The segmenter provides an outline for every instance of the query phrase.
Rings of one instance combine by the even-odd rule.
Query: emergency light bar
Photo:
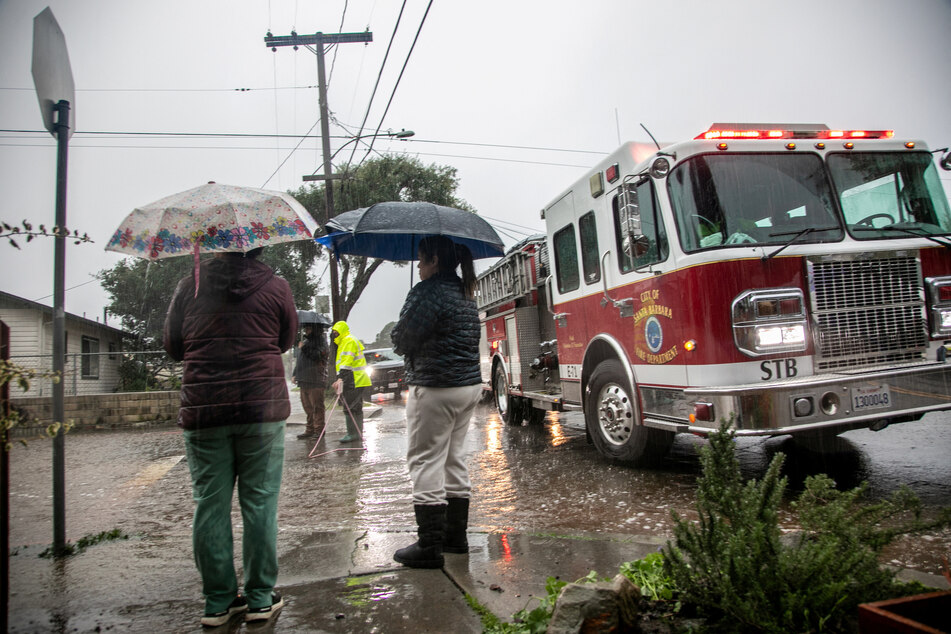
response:
[[[778,128],[724,128],[715,126],[694,139],[839,139],[853,139],[857,138],[870,139],[893,138],[894,130],[831,130],[823,126],[817,126],[810,129],[804,129],[800,126]]]

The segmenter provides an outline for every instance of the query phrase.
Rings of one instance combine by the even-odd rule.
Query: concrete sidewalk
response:
[[[608,536],[551,537],[509,533],[496,534],[470,533],[470,555],[447,555],[444,570],[419,570],[406,568],[392,561],[392,552],[416,539],[413,533],[362,533],[343,531],[295,538],[296,547],[280,553],[281,570],[278,587],[287,603],[271,624],[245,626],[240,620],[210,631],[353,632],[482,632],[481,622],[464,597],[468,594],[505,621],[521,608],[537,606],[533,597],[545,597],[545,581],[550,575],[572,582],[594,570],[603,575],[615,575],[619,564],[656,550],[659,544]],[[199,620],[203,607],[188,534],[155,540],[143,539],[103,543],[58,563],[38,557],[39,548],[22,548],[11,559],[14,592],[10,598],[10,632],[202,632]]]
[[[521,608],[537,606],[536,598],[545,596],[545,581],[550,576],[573,582],[593,570],[602,576],[613,576],[622,562],[638,559],[658,549],[662,541],[633,540],[629,536],[596,534],[557,537],[510,533],[470,533],[470,555],[447,555],[444,570],[408,569],[392,562],[392,552],[414,540],[414,534],[340,531],[294,538],[296,546],[280,553],[281,570],[278,587],[287,602],[280,614],[267,624],[245,625],[240,619],[220,628],[202,629],[199,623],[203,605],[191,555],[190,537],[184,534],[158,540],[132,540],[100,544],[59,563],[37,557],[39,550],[22,549],[11,559],[14,593],[10,600],[10,632],[216,632],[220,631],[440,633],[482,632],[480,620],[464,598],[467,593],[504,621]],[[930,586],[948,587],[941,577],[908,573]]]

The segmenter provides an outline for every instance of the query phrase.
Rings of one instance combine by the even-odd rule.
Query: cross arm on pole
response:
[[[328,220],[334,216],[333,193],[332,183],[333,179],[329,138],[329,115],[327,101],[324,56],[324,44],[366,42],[372,42],[372,33],[368,30],[362,33],[351,33],[331,34],[317,33],[310,35],[300,35],[293,31],[289,36],[273,36],[270,31],[266,33],[265,44],[275,52],[278,46],[292,46],[296,49],[300,46],[316,45],[315,50],[317,61],[319,102],[322,144],[323,170],[326,216]],[[332,310],[334,323],[342,318],[341,311],[341,302],[337,269],[335,258],[330,258],[329,268],[330,272]]]
[[[292,32],[291,35],[283,36],[274,36],[269,32],[264,39],[265,45],[273,50],[280,46],[293,46],[318,45],[339,43],[372,42],[372,32],[367,31],[360,33],[349,33],[331,34],[317,33],[309,35],[302,35]]]

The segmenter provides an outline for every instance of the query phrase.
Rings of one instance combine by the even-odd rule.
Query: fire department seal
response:
[[[656,354],[659,352],[663,344],[663,330],[660,322],[656,316],[650,316],[646,321],[644,329],[646,344],[651,353]]]

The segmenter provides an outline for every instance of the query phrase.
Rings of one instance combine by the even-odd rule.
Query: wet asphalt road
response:
[[[505,426],[490,405],[479,407],[468,436],[474,493],[470,522],[472,530],[490,532],[509,531],[554,535],[590,532],[671,537],[671,510],[691,516],[699,465],[697,451],[706,441],[681,434],[667,459],[655,469],[639,469],[607,462],[586,441],[581,413],[549,414],[543,426]],[[117,528],[131,535],[178,536],[189,535],[192,506],[182,435],[176,427],[70,434],[66,440],[66,526],[69,541]],[[405,464],[406,435],[402,402],[375,399],[380,411],[366,422],[366,451],[337,451],[309,458],[312,443],[295,439],[304,422],[294,393],[295,412],[288,423],[283,489],[279,509],[279,525],[286,541],[314,531],[352,530],[403,531],[414,528],[410,483]],[[746,475],[760,476],[777,450],[787,453],[785,472],[794,491],[808,474],[827,472],[844,488],[866,481],[871,499],[880,499],[906,483],[922,500],[926,514],[951,503],[951,414],[929,414],[921,422],[899,425],[877,432],[858,430],[844,434],[845,452],[827,458],[799,450],[786,439],[738,439],[738,455]],[[11,547],[48,544],[52,538],[50,444],[42,440],[15,447],[11,455]],[[904,540],[888,548],[884,561],[934,574],[942,571],[941,557],[951,558],[951,529]],[[320,450],[337,449],[345,426],[336,413]],[[791,514],[783,513],[784,525],[795,529]]]

